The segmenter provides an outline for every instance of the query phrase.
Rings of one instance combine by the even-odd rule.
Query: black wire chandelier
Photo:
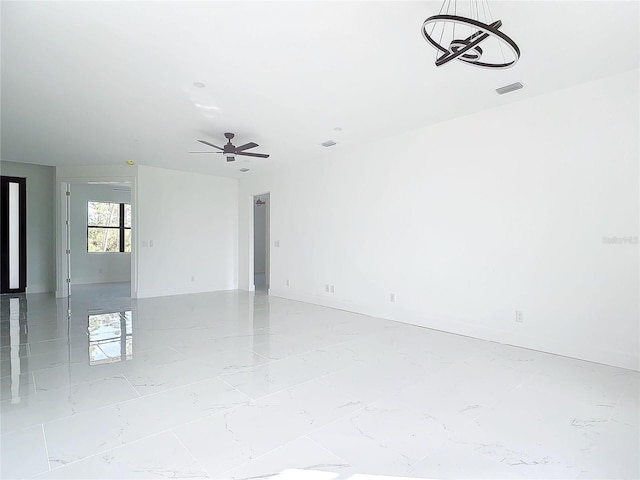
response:
[[[499,29],[502,25],[502,21],[494,19],[487,0],[470,0],[466,1],[444,0],[438,14],[427,18],[422,25],[422,34],[426,41],[437,50],[435,66],[442,66],[452,60],[456,60],[469,65],[486,68],[508,68],[514,65],[520,58],[520,50],[516,43]]]

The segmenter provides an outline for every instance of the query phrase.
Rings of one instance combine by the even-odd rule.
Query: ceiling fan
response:
[[[237,147],[230,142],[235,137],[234,133],[225,133],[224,135],[228,140],[227,144],[221,147],[204,140],[198,140],[198,142],[222,151],[218,152],[213,151],[207,152],[188,152],[191,153],[221,153],[225,155],[227,162],[235,161],[235,155],[264,158],[269,158],[268,154],[246,152],[246,150],[257,147],[258,144],[251,142],[245,144]]]

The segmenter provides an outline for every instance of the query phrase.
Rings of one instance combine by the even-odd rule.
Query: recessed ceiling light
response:
[[[198,82],[193,82],[193,85],[198,88],[204,88],[206,86],[205,83],[197,81]]]
[[[238,170],[242,172],[245,173],[247,172],[251,169],[247,168],[242,168]]]
[[[333,130],[337,132],[342,131],[342,128],[340,127],[334,127],[334,129]]]
[[[322,142],[321,145],[325,147],[329,147],[337,144],[336,143],[336,142],[332,140],[327,140],[329,141]]]

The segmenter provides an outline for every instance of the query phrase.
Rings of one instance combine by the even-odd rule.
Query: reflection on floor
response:
[[[244,292],[223,292],[130,301],[127,285],[76,287],[70,306],[45,294],[1,298],[1,444],[2,478],[206,478],[229,479],[262,477],[308,479],[374,479],[381,475],[414,478],[639,478],[639,373],[472,339],[337,310]]]
[[[264,273],[255,273],[254,276],[254,285],[256,290],[265,290],[267,289],[266,280],[266,274]]]

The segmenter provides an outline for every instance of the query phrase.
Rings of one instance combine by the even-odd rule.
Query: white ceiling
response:
[[[424,41],[419,30],[425,18],[439,12],[441,2],[364,1],[222,2],[1,2],[2,160],[50,165],[123,164],[130,159],[142,164],[229,176],[250,175],[287,164],[333,154],[346,146],[359,144],[635,68],[639,65],[639,3],[635,1],[490,1],[493,16],[504,21],[501,30],[516,40],[523,54],[519,63],[509,70],[485,70],[452,62],[439,68],[434,65],[435,50]],[[272,158],[226,163],[221,155],[195,155],[186,152],[207,150],[196,139],[223,144],[225,131],[236,132],[235,145],[253,141],[261,145],[252,151],[270,153]],[[526,84],[523,90],[499,97],[493,89],[517,81]],[[318,144],[331,138],[339,144],[326,149]],[[238,173],[240,167],[252,168],[249,174]],[[206,88],[195,88],[194,82],[205,82]]]

